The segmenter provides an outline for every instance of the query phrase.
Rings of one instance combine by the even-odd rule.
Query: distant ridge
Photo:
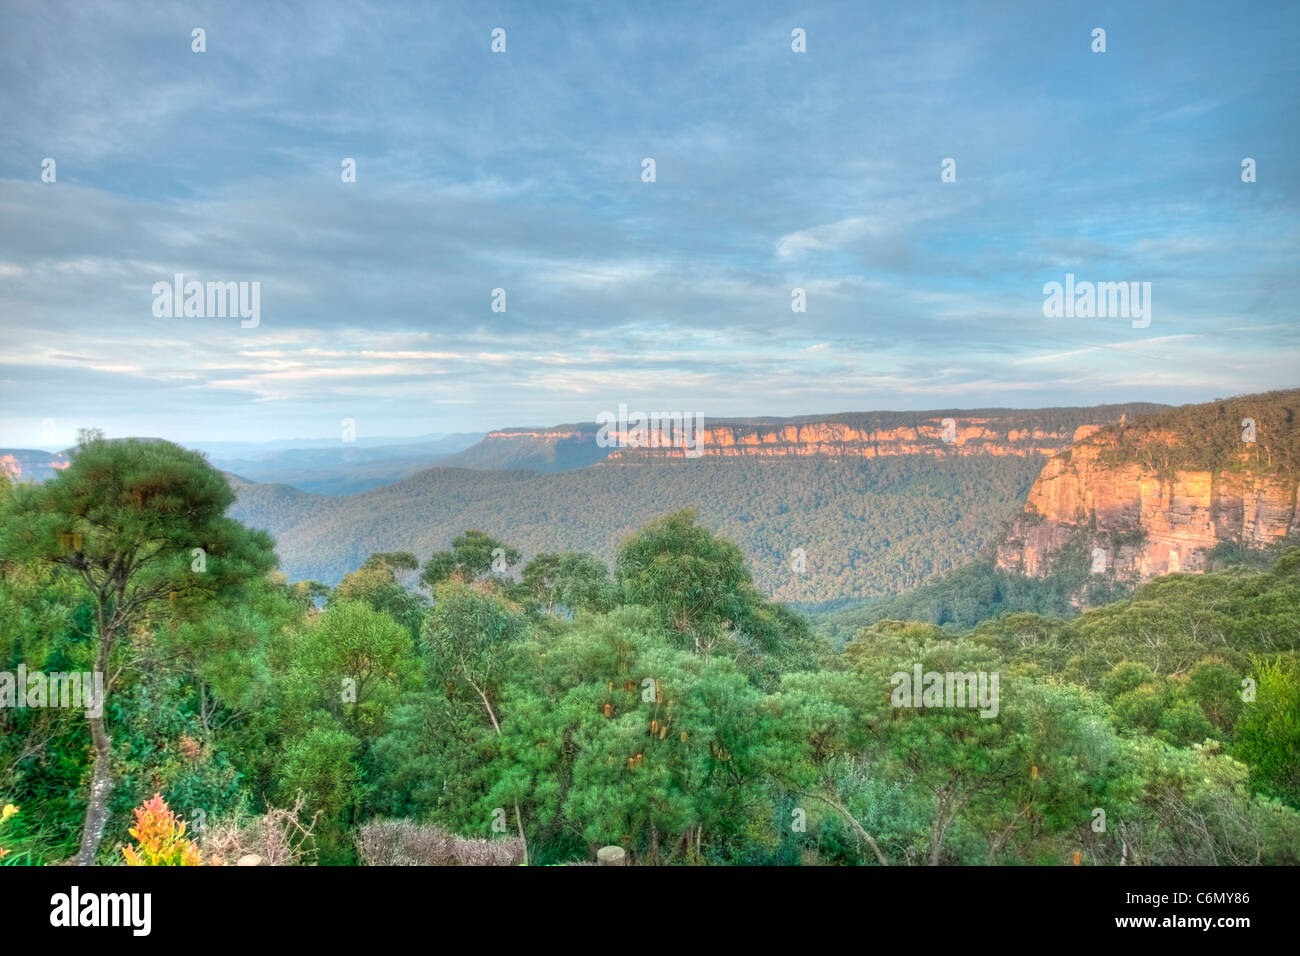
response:
[[[468,527],[482,530],[520,548],[526,558],[541,551],[584,550],[610,562],[621,540],[634,529],[669,512],[694,506],[702,522],[738,543],[765,591],[781,600],[820,605],[888,594],[914,587],[975,557],[1018,509],[1046,458],[1081,434],[1157,406],[1137,403],[1086,408],[868,413],[720,421],[710,426],[742,437],[724,453],[689,460],[598,446],[596,423],[494,430],[482,442],[400,482],[344,497],[322,498],[282,485],[239,484],[234,516],[275,535],[284,568],[291,577],[336,582],[376,551],[411,550],[422,559]],[[845,436],[796,445],[806,429],[845,429]],[[793,572],[789,561],[797,548],[806,555],[806,571]],[[942,418],[953,418],[953,442],[943,441]]]
[[[1151,403],[1129,403],[1076,408],[1010,409],[1006,408],[852,412],[786,417],[706,418],[698,457],[876,457],[913,454],[960,455],[980,454],[1029,456],[1050,455],[1086,434],[1110,423],[1169,407]],[[630,447],[631,428],[606,427],[607,447],[597,443],[603,426],[590,422],[541,427],[531,426],[504,428],[489,432],[482,442],[439,463],[444,466],[494,470],[519,468],[551,473],[602,462],[634,463],[657,459],[694,457],[681,447]]]

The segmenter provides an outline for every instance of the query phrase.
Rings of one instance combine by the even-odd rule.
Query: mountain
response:
[[[329,495],[350,494],[396,482],[444,461],[484,439],[484,433],[434,434],[412,439],[373,438],[354,442],[320,439],[282,440],[270,442],[205,442],[180,444],[205,454],[215,468],[241,476],[245,481],[289,485],[304,491]],[[20,481],[45,481],[65,467],[74,448],[55,453],[31,449],[0,449],[0,472]],[[141,438],[141,442],[164,440],[159,438]]]
[[[452,456],[482,439],[482,433],[458,433],[402,443],[345,443],[337,441],[324,446],[255,448],[244,450],[245,457],[225,457],[213,446],[194,446],[207,449],[211,463],[221,470],[237,474],[249,481],[289,485],[304,491],[330,495],[352,494],[395,482],[435,465],[444,463]]]
[[[1286,390],[1161,410],[1096,430],[1046,462],[1029,491],[1024,508],[974,561],[910,591],[820,615],[818,629],[840,647],[860,628],[884,619],[917,620],[952,628],[965,628],[1008,611],[1029,611],[1066,618],[1129,594],[1136,585],[1165,573],[1216,570],[1236,563],[1262,567],[1300,537],[1300,431],[1295,422],[1300,390]]]
[[[1035,577],[1046,577],[1058,555],[1070,548],[1086,550],[1094,561],[1093,571],[1133,584],[1167,572],[1204,570],[1212,550],[1222,545],[1260,549],[1280,545],[1300,534],[1297,492],[1300,481],[1300,430],[1295,421],[1300,395],[1300,389],[1260,394],[1177,408],[1100,430],[1050,460],[1034,483],[1024,509],[997,549],[997,567]]]
[[[480,470],[441,466],[360,494],[326,499],[290,488],[234,480],[240,498],[232,515],[277,537],[282,564],[291,577],[336,582],[375,551],[410,550],[423,559],[467,528],[479,528],[521,549],[527,557],[542,551],[586,550],[610,562],[618,545],[633,529],[678,508],[695,507],[702,522],[740,545],[761,587],[780,600],[823,606],[910,589],[975,557],[1018,509],[1048,454],[1101,425],[1158,405],[1113,405],[1094,408],[850,414],[801,419],[767,419],[714,424],[701,457],[669,456],[657,449],[607,448],[597,445],[595,424],[497,431],[448,462],[474,462],[487,469],[513,461],[535,462],[549,470]],[[943,441],[944,418],[953,418],[951,441]],[[563,467],[598,454],[603,457],[584,467]]]
[[[285,451],[312,449],[338,448],[342,441],[341,432],[339,436],[303,439],[278,439],[254,442],[244,441],[212,441],[180,442],[186,447],[205,452],[211,458],[257,460],[273,457]],[[358,436],[346,443],[351,447],[379,447],[425,445],[449,438],[454,439],[459,436],[440,432],[411,437],[373,436]],[[461,447],[465,447],[482,437],[481,433],[473,436]]]
[[[53,477],[69,464],[68,454],[64,452],[53,453],[34,449],[0,449],[0,474],[17,481],[32,481],[41,482]]]
[[[600,465],[555,473],[434,468],[392,485],[341,498],[312,495],[284,486],[233,482],[239,495],[231,516],[274,534],[284,570],[294,579],[315,578],[333,584],[376,551],[410,550],[423,559],[467,528],[478,528],[521,549],[526,558],[543,551],[584,550],[611,564],[618,544],[636,528],[676,510],[694,506],[702,523],[736,542],[748,558],[760,587],[783,600],[817,604],[905,589],[970,559],[1020,504],[1041,464],[1041,459],[952,458],[935,460],[917,456],[880,461],[808,459],[781,461],[706,459],[629,466]],[[804,571],[794,571],[801,552]]]
[[[511,428],[490,432],[477,444],[446,459],[442,464],[448,467],[495,470],[524,469],[542,472],[552,472],[581,468],[604,460],[613,449],[600,446],[597,442],[599,427],[592,422],[543,428]]]
[[[1164,407],[1145,403],[1084,408],[943,410],[916,412],[873,412],[787,418],[740,419],[705,422],[698,450],[699,457],[746,457],[767,458],[800,457],[867,458],[914,455],[951,456],[985,455],[1030,457],[1050,455],[1112,421]],[[609,456],[611,463],[692,457],[681,444],[634,447],[627,442],[630,429],[613,429],[611,434],[620,444]]]
[[[638,435],[635,422],[611,422],[609,427],[588,423],[511,428],[489,432],[480,443],[439,463],[445,466],[481,469],[526,469],[549,472],[579,468],[602,462],[625,464],[698,457],[755,458],[809,457],[868,458],[923,454],[947,456],[984,455],[1047,456],[1112,421],[1165,407],[1146,403],[1029,410],[993,409],[847,413],[817,416],[692,420],[690,416],[652,418]],[[697,421],[704,421],[697,437],[694,430]]]

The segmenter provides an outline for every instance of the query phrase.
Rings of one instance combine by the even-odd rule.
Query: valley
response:
[[[702,522],[738,542],[760,585],[774,599],[823,609],[913,588],[970,560],[993,543],[1003,523],[1019,508],[1047,456],[1105,425],[1161,406],[1130,404],[1082,408],[859,413],[790,419],[753,419],[707,423],[701,458],[686,458],[679,449],[600,447],[595,423],[500,430],[436,467],[354,496],[311,496],[296,488],[232,480],[240,497],[231,514],[274,535],[285,572],[293,579],[313,578],[332,585],[376,551],[406,550],[425,555],[467,528],[477,528],[511,543],[529,556],[545,551],[585,550],[610,563],[620,541],[644,522],[671,510],[694,507]],[[953,421],[952,441],[944,441],[944,419]],[[802,571],[794,571],[796,549],[804,556]]]

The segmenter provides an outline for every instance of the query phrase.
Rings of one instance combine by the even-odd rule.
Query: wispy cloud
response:
[[[1246,18],[1214,3],[1172,3],[1106,13],[1113,49],[1092,55],[1077,7],[867,9],[839,3],[793,15],[780,7],[623,12],[595,8],[578,20],[510,2],[486,19],[475,5],[326,4],[315,8],[11,3],[0,47],[0,380],[1,444],[35,443],[47,417],[70,439],[78,425],[195,439],[334,434],[342,416],[372,422],[372,435],[590,419],[608,401],[667,403],[726,416],[1006,401],[1026,405],[1141,399],[1184,401],[1296,383],[1297,187],[1288,160],[1299,150],[1294,59],[1300,15],[1281,2]],[[1149,330],[1101,320],[1045,321],[1041,288],[1069,271],[1092,281],[1151,281],[1156,309]],[[151,286],[178,273],[199,281],[259,281],[263,321],[251,330],[230,319],[155,319]],[[506,24],[507,54],[489,52],[489,29]],[[808,53],[790,52],[791,26],[807,29]],[[1239,161],[1258,160],[1258,182],[1241,183]],[[207,28],[208,52],[190,52],[193,27]],[[57,183],[40,181],[42,158],[57,160]],[[343,159],[357,160],[357,183],[341,182]],[[940,162],[956,159],[956,182],[940,181]],[[1176,45],[1157,27],[1165,19],[1181,24]],[[643,158],[656,159],[656,182],[641,181]],[[806,312],[791,311],[793,289],[805,290]],[[508,296],[504,313],[491,309],[496,288]]]

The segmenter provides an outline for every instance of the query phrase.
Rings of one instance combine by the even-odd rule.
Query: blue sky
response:
[[[849,410],[1189,401],[1298,384],[1297,57],[1300,5],[1290,3],[710,4],[293,4],[10,3],[0,34],[0,446],[68,444],[79,426],[192,441],[335,436],[350,417],[360,437],[593,420],[602,409],[699,410],[709,416],[790,415]],[[237,318],[155,318],[152,285],[179,272],[191,280],[260,282],[260,325],[242,329]],[[1123,319],[1044,318],[1044,282],[1078,280],[1151,282],[1152,324],[1139,330]],[[358,182],[341,182],[340,162],[355,157]],[[1242,157],[1257,161],[1257,182],[1241,182]],[[191,52],[192,28],[206,29],[206,53]],[[657,182],[641,182],[642,158],[655,158]],[[793,28],[806,30],[807,53],[791,52]],[[43,158],[56,159],[57,182],[41,182]],[[790,311],[794,287],[806,291],[807,313]],[[1093,28],[1106,29],[1106,53],[1091,52]],[[490,51],[495,27],[506,29],[506,53]],[[956,182],[940,182],[940,163],[956,160]],[[505,288],[507,311],[491,311],[492,289]]]

